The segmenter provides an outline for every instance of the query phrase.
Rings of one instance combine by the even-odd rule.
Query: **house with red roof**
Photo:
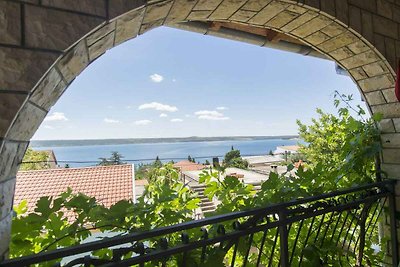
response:
[[[64,192],[70,187],[74,193],[82,193],[91,197],[95,197],[97,201],[107,207],[112,205],[121,200],[128,199],[135,201],[137,197],[142,194],[147,181],[135,181],[134,176],[134,166],[129,164],[123,165],[99,166],[75,168],[62,168],[41,170],[23,171],[18,172],[16,182],[14,205],[18,205],[23,200],[28,200],[28,212],[33,212],[37,201],[43,196],[50,196],[55,197]]]

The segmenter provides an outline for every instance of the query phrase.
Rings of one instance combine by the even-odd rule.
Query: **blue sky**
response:
[[[297,133],[296,119],[309,123],[317,107],[333,113],[333,94],[335,90],[347,94],[354,94],[357,104],[361,103],[357,87],[350,78],[336,74],[334,62],[304,56],[208,36],[163,27],[151,31],[133,40],[127,42],[109,51],[89,66],[71,85],[50,112],[33,138],[37,140],[52,139],[83,139],[206,136],[247,135],[284,135]]]

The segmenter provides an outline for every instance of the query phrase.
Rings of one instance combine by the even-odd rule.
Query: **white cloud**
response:
[[[52,113],[53,114],[47,116],[47,117],[43,120],[48,122],[51,121],[68,121],[68,119],[65,115],[64,113],[60,112],[56,112]]]
[[[105,118],[104,121],[106,123],[121,123],[119,122],[121,121],[112,119],[106,118]]]
[[[131,109],[133,107],[129,105],[128,106],[127,104],[126,109]]]
[[[134,122],[136,123],[134,124],[139,125],[147,125],[151,123],[153,121],[149,120],[139,120]]]
[[[169,120],[174,123],[179,122],[183,122],[183,120],[178,118],[173,119]]]
[[[55,129],[53,126],[47,125],[42,126],[46,129],[51,129],[49,130]]]
[[[160,116],[162,118],[168,117],[169,116],[165,113],[161,113]]]
[[[176,82],[176,81],[175,77],[173,80],[172,78],[172,82]]]
[[[163,81],[164,77],[161,75],[155,73],[155,74],[150,75],[150,79],[154,82],[159,83]]]
[[[217,111],[213,110],[214,111],[206,110],[203,110],[195,112],[195,116],[196,115],[198,119],[211,120],[229,120],[230,118],[225,116],[221,113]]]
[[[191,115],[187,114],[185,114],[185,117],[188,118],[193,117]]]
[[[140,105],[138,109],[140,110],[147,109],[154,109],[159,111],[174,112],[178,111],[178,108],[175,106],[171,106],[166,104],[162,104],[157,102],[150,102],[152,103],[147,103]]]
[[[218,110],[226,110],[229,108],[222,106],[215,108]]]

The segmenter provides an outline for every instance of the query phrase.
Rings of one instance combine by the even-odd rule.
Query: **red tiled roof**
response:
[[[112,166],[103,166],[76,168],[67,168],[27,171],[21,171],[17,173],[15,197],[14,204],[18,205],[21,201],[26,199],[28,202],[28,212],[32,212],[38,199],[43,196],[57,196],[61,193],[66,191],[69,186],[74,193],[82,193],[91,197],[95,197],[98,202],[108,207],[123,199],[133,199],[132,178],[132,165],[114,165]]]
[[[173,167],[178,169],[181,171],[192,171],[201,170],[205,168],[206,168],[206,166],[202,164],[199,164],[191,162],[187,160],[183,160],[185,161],[176,162],[178,163],[173,164]]]

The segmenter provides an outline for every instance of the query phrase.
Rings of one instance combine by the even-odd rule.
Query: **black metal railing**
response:
[[[395,200],[393,192],[394,183],[390,181],[377,183],[273,205],[267,207],[225,214],[155,229],[150,231],[133,233],[28,256],[9,260],[0,263],[0,267],[39,265],[48,261],[53,266],[207,266],[333,266],[333,263],[339,263],[345,266],[372,266],[378,261],[391,261],[389,265],[398,266],[398,254],[395,212]],[[381,234],[389,229],[390,242]],[[102,258],[94,256],[103,250],[107,250]],[[384,256],[379,251],[389,251],[390,257]],[[65,257],[76,256],[73,260],[66,261]],[[382,219],[390,216],[388,223]]]

